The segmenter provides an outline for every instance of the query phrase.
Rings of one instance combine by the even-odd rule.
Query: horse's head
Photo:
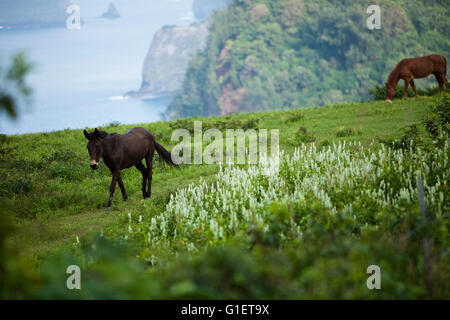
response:
[[[83,133],[88,140],[87,148],[90,156],[90,167],[95,171],[98,167],[99,160],[102,155],[103,151],[102,140],[106,135],[106,133],[101,131],[100,131],[96,128],[93,133],[88,133],[85,129]]]
[[[386,84],[386,101],[392,103],[392,101],[396,94],[396,88],[391,85],[387,83]]]

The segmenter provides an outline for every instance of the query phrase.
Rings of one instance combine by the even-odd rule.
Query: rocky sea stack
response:
[[[114,3],[110,3],[106,12],[102,14],[101,18],[114,19],[120,18],[120,15]]]

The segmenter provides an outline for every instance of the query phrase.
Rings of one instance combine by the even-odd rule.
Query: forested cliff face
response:
[[[152,98],[162,96],[166,96],[181,88],[185,73],[191,56],[204,48],[208,32],[206,23],[201,23],[183,27],[171,26],[165,26],[157,31],[151,43],[150,48],[145,59],[142,74],[143,79],[141,87],[137,93],[131,92],[126,95],[130,96],[136,96],[142,98]]]
[[[193,9],[194,15],[198,22],[190,26],[165,26],[158,30],[153,39],[144,62],[141,87],[137,92],[132,91],[125,94],[125,96],[141,98],[152,98],[170,95],[180,90],[182,86],[187,68],[191,57],[204,49],[208,33],[208,28],[209,22],[206,21],[208,16],[215,11],[225,8],[232,0],[194,0],[193,5]]]
[[[183,117],[197,115],[225,114],[236,111],[247,111],[292,108],[327,104],[342,101],[358,101],[368,96],[368,88],[385,82],[387,75],[397,62],[403,58],[436,53],[450,57],[450,23],[448,1],[381,0],[373,2],[381,7],[381,29],[369,30],[366,21],[370,15],[366,12],[368,5],[366,1],[356,0],[234,0],[228,8],[213,14],[209,37],[205,50],[191,59],[182,90],[173,100],[167,112],[168,117]]]
[[[58,26],[65,27],[68,14],[66,14],[66,9],[71,3],[66,0],[23,0],[19,1],[15,0],[0,0],[0,26],[5,27],[39,27]]]

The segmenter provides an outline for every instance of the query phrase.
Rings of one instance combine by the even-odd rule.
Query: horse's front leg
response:
[[[119,174],[118,179],[119,187],[120,187],[123,199],[123,201],[127,201],[128,198],[126,192],[122,179],[120,173]]]
[[[154,153],[152,150],[146,158],[147,172],[148,186],[148,190],[144,199],[148,199],[151,197],[151,193],[152,175],[152,161]]]
[[[107,206],[110,211],[111,207],[111,206],[115,190],[116,183],[120,174],[120,172],[114,172],[112,175],[112,181],[110,187],[110,195],[109,200]]]
[[[408,85],[410,81],[410,80],[411,79],[407,78],[403,81],[405,82],[404,89],[404,95],[403,99],[405,100],[407,99]]]

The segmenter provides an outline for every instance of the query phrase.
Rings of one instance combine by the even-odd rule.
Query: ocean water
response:
[[[162,25],[188,25],[195,21],[192,12],[192,0],[114,0],[121,17],[113,20],[97,18],[107,9],[110,0],[75,0],[71,2],[80,6],[83,23],[80,30],[69,30],[64,25],[59,28],[21,29],[0,29],[0,65],[5,66],[13,54],[19,51],[25,51],[29,59],[35,66],[27,81],[34,91],[30,104],[21,106],[18,120],[10,120],[4,114],[0,114],[0,133],[12,134],[53,131],[69,128],[79,128],[101,126],[114,121],[123,124],[129,124],[158,121],[170,101],[169,97],[150,100],[125,99],[121,96],[126,92],[139,89],[142,76],[142,65],[154,34]]]

